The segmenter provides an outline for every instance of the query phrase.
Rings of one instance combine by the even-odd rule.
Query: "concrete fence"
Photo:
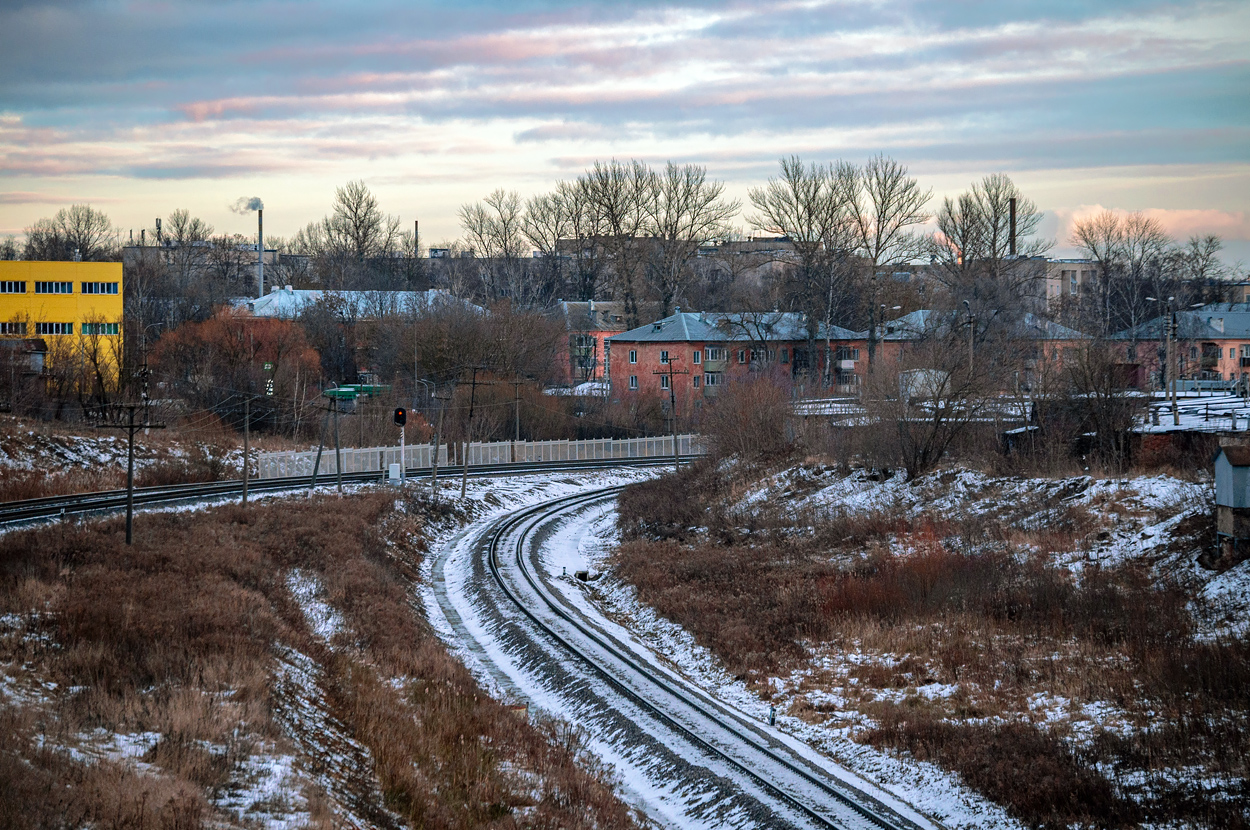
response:
[[[562,440],[531,442],[473,442],[468,445],[467,458],[469,467],[513,462],[525,463],[671,457],[673,453],[673,437],[660,437],[624,439]],[[317,453],[310,451],[260,454],[258,458],[258,477],[262,479],[312,475]],[[340,449],[343,473],[376,472],[381,478],[392,463],[400,463],[399,446]],[[407,469],[432,467],[433,450],[429,443],[405,447],[404,462]],[[679,455],[697,455],[705,452],[700,435],[678,435],[677,439]],[[459,464],[464,449],[462,445],[443,445],[439,447],[438,465]],[[323,450],[318,475],[335,474],[337,470],[334,449]]]

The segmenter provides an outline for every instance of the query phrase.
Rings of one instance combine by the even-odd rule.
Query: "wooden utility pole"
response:
[[[517,460],[516,449],[516,444],[519,443],[520,434],[519,425],[519,409],[520,403],[519,390],[522,380],[518,377],[513,381],[514,389],[514,438],[511,450],[511,461],[515,464]]]
[[[316,484],[321,459],[324,447],[326,431],[329,419],[329,409],[327,408],[320,433],[318,451],[315,459],[314,468],[309,486],[309,494],[311,495],[312,491]]]
[[[332,399],[333,413],[334,418],[333,423],[333,427],[335,448],[337,489],[340,495],[342,492],[341,448],[340,444],[339,421],[339,403],[337,399]]]
[[[676,470],[680,470],[680,459],[677,434],[677,420],[674,375],[689,375],[691,370],[674,370],[674,364],[675,358],[670,357],[667,361],[667,370],[653,370],[654,375],[666,376],[668,380],[668,389],[670,393],[670,404],[671,432],[673,441],[674,461]]]
[[[463,442],[462,467],[461,499],[465,499],[467,487],[467,477],[469,440],[471,436],[471,429],[474,412],[475,398],[475,392],[477,383],[476,378],[479,367],[473,367],[472,371],[470,408],[469,412],[465,438]]]
[[[164,428],[165,424],[153,424],[147,421],[145,408],[145,417],[142,423],[136,423],[135,415],[139,407],[133,404],[128,404],[124,406],[128,413],[128,422],[124,424],[103,424],[97,425],[103,428],[118,428],[126,430],[128,434],[127,502],[126,511],[126,544],[131,546],[133,538],[133,506],[134,484],[134,438],[137,430],[154,428],[159,429]]]
[[[446,405],[454,394],[454,383],[447,393],[446,397],[435,395],[435,400],[440,401],[438,416],[433,438],[433,452],[431,462],[432,467],[431,484],[431,495],[437,497],[437,481],[439,458],[441,447],[441,431]]]
[[[249,470],[250,438],[250,404],[251,396],[249,395],[244,398],[244,439],[242,505],[246,507],[248,500]]]

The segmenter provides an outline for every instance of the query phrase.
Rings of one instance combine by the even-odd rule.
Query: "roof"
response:
[[[609,337],[612,342],[750,342],[773,341],[804,341],[809,339],[805,315],[793,312],[711,312],[697,313],[680,311],[658,321]],[[857,340],[866,338],[866,334],[835,326],[819,324],[815,339]]]
[[[560,300],[557,306],[558,313],[563,317],[567,329],[574,331],[611,331],[624,332],[628,327],[624,301],[566,301]],[[647,304],[641,304],[643,309],[642,313],[644,317],[659,310],[658,305],[653,308],[647,308]]]
[[[440,289],[432,289],[425,291],[330,291],[281,288],[275,286],[271,292],[260,298],[241,300],[238,304],[256,317],[265,317],[291,319],[297,317],[307,308],[327,298],[340,300],[347,306],[356,310],[361,317],[376,317],[384,314],[427,309],[446,303],[458,303],[477,310],[481,309],[455,297]]]
[[[1244,310],[1224,310],[1208,306],[1199,309],[1176,312],[1178,327],[1178,339],[1185,340],[1250,339],[1250,307],[1241,306]],[[1114,340],[1161,340],[1165,338],[1165,323],[1170,315],[1160,315],[1138,326],[1113,335]]]
[[[887,322],[881,340],[888,341],[913,340],[949,329],[952,320],[958,320],[966,328],[967,318],[957,311],[942,312],[929,309],[921,309]],[[1012,332],[1015,337],[1031,340],[1080,340],[1089,339],[1088,335],[1029,312],[1023,315],[1013,326]]]
[[[1223,454],[1230,464],[1237,467],[1250,467],[1250,446],[1232,445],[1221,446],[1216,458],[1218,459],[1220,454]]]

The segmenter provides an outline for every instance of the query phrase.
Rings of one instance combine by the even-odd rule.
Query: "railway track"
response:
[[[792,749],[776,733],[681,678],[639,658],[638,653],[588,621],[580,611],[557,597],[535,570],[525,551],[539,528],[564,514],[614,497],[624,488],[617,486],[555,500],[520,512],[497,523],[489,537],[488,565],[495,582],[522,615],[554,641],[572,659],[579,662],[640,709],[755,784],[816,827],[916,830],[927,824],[914,821],[872,795],[857,788]],[[515,577],[509,575],[505,564],[515,565]],[[509,551],[505,541],[515,536],[515,542]]]
[[[110,512],[125,509],[128,491],[121,489],[0,503],[0,525],[13,524],[59,518],[72,515]],[[470,466],[468,476],[476,477],[598,470],[628,466],[639,467],[672,465],[673,459],[669,457],[566,462],[537,462]],[[223,481],[134,488],[134,506],[140,506],[234,498],[242,494],[243,480]],[[248,486],[250,494],[307,488],[311,482],[311,476],[250,480]],[[382,482],[385,474],[369,473],[342,474],[343,483]],[[450,480],[463,474],[461,466],[439,466],[439,474]],[[429,479],[431,468],[414,468],[405,472],[408,479]],[[333,486],[337,477],[331,473],[318,475],[315,486]],[[682,462],[689,462],[693,457],[684,457]]]

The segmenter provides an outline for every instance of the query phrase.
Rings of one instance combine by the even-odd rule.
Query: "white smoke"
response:
[[[244,214],[263,209],[263,201],[258,197],[241,197],[228,209],[238,214]]]

